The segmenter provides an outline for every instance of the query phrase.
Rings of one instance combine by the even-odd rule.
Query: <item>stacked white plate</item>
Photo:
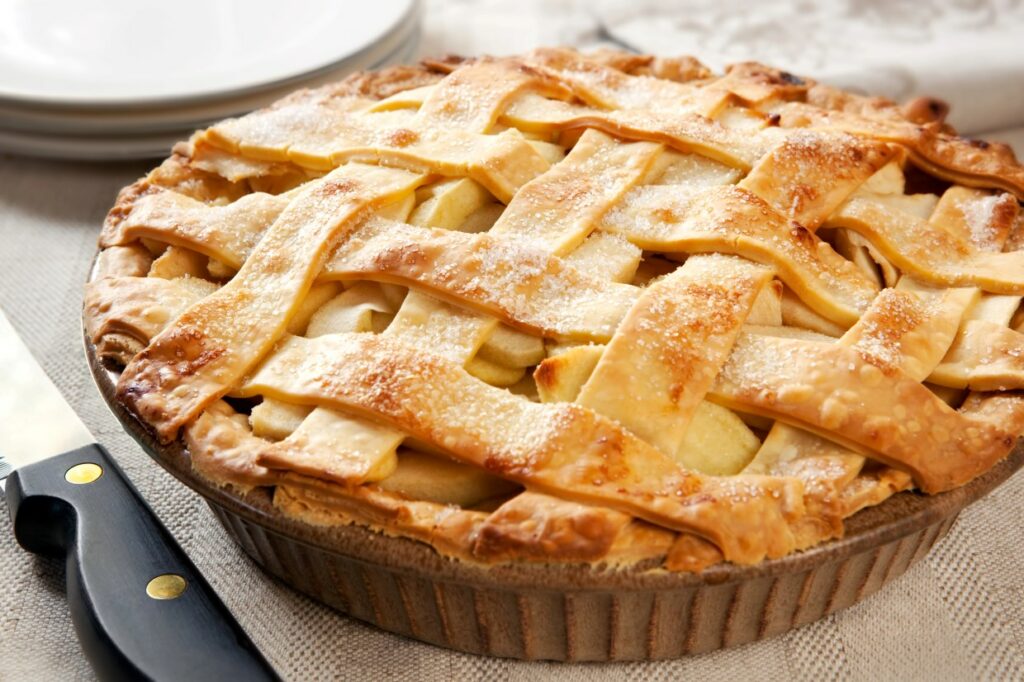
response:
[[[419,0],[374,0],[370,4],[332,0],[177,0],[171,4],[133,0],[16,0],[0,3],[0,152],[69,159],[122,159],[166,156],[173,144],[212,122],[258,108],[300,87],[313,87],[343,78],[346,74],[410,60],[419,41],[420,11]]]

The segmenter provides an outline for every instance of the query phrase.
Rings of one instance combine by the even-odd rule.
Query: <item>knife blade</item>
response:
[[[224,680],[226,675],[240,675],[242,679],[273,680],[279,679],[222,602],[121,471],[113,458],[98,444],[23,343],[4,314],[0,310],[0,477],[18,543],[31,552],[65,558],[68,607],[83,650],[101,679]]]

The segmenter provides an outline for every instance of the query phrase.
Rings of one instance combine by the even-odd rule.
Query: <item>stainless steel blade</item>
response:
[[[25,346],[4,314],[0,310],[0,483],[14,469],[57,455],[94,442],[93,437]]]

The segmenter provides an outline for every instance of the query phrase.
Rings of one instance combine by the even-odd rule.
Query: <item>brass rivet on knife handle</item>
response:
[[[182,576],[175,574],[163,574],[157,576],[150,580],[146,587],[146,592],[149,597],[159,600],[169,600],[177,598],[183,594],[187,587],[187,582]]]
[[[65,474],[65,479],[72,484],[80,485],[92,483],[101,477],[103,472],[102,468],[98,465],[93,463],[83,463],[71,467]]]

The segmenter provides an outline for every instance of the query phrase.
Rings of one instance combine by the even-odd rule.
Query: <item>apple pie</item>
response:
[[[297,92],[269,107],[198,132],[159,167],[121,192],[103,227],[95,273],[84,294],[86,327],[100,357],[121,371],[116,398],[164,442],[182,439],[197,473],[219,487],[271,489],[279,513],[315,525],[357,524],[420,541],[459,561],[573,563],[696,571],[719,561],[753,564],[842,536],[844,519],[903,490],[934,494],[965,484],[1007,456],[1024,430],[1024,223],[1020,215],[1024,170],[1007,146],[957,136],[940,101],[919,98],[906,105],[855,95],[757,63],[736,64],[718,76],[695,60],[546,48],[513,58],[444,59],[357,75],[325,88]]]

